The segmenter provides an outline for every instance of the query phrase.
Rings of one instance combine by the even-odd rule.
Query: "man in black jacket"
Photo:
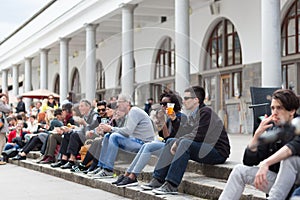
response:
[[[173,138],[168,140],[161,154],[157,163],[153,174],[153,178],[149,184],[141,186],[144,189],[153,189],[154,194],[177,194],[177,189],[181,181],[189,160],[193,160],[200,163],[215,164],[219,164],[224,163],[229,156],[230,152],[230,144],[223,124],[221,120],[213,110],[204,104],[205,90],[201,87],[195,86],[185,90],[183,99],[184,99],[183,103],[186,110],[192,111],[189,116],[188,125],[179,128],[178,133],[183,136],[177,139]],[[182,131],[187,133],[185,134],[181,134]]]
[[[22,96],[19,96],[17,97],[18,103],[16,107],[16,113],[19,113],[24,112],[25,114],[26,111],[25,104],[22,99]]]
[[[279,127],[283,124],[290,123],[293,118],[297,116],[296,111],[299,107],[299,100],[292,90],[281,89],[274,92],[272,96],[271,109],[272,113],[271,116],[265,116],[265,117],[260,124],[245,151],[243,161],[244,165],[240,164],[234,167],[234,168],[230,175],[224,190],[218,200],[239,200],[246,184],[252,185],[266,193],[269,193],[270,189],[275,181],[279,167],[279,163],[284,157],[273,156],[276,151],[280,152],[282,147],[285,148],[295,142],[292,141],[285,141],[282,139],[269,144],[259,143],[259,138],[266,130]],[[260,164],[260,168],[256,166]]]

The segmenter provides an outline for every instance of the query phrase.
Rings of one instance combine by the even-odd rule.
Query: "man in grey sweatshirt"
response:
[[[120,94],[117,102],[118,110],[126,114],[125,126],[120,128],[116,127],[112,127],[106,124],[100,124],[100,128],[105,132],[109,132],[104,136],[101,153],[99,159],[98,168],[98,172],[92,177],[96,179],[101,178],[113,177],[113,172],[114,164],[119,148],[125,151],[137,153],[143,144],[154,140],[154,129],[151,120],[148,115],[145,111],[137,107],[131,107],[131,100],[128,95]]]

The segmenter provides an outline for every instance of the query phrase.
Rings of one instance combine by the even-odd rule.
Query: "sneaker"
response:
[[[81,171],[79,167],[77,165],[73,165],[71,169],[69,170],[72,172],[76,173],[80,173]]]
[[[155,193],[155,194],[162,195],[171,194],[173,195],[178,194],[178,190],[177,187],[172,186],[169,182],[166,181],[161,187],[154,189],[151,191]]]
[[[137,186],[138,184],[138,182],[136,178],[134,179],[132,179],[127,176],[125,176],[122,181],[116,184],[118,187],[122,187]]]
[[[163,184],[164,183],[161,183],[158,179],[154,178],[152,178],[152,179],[149,183],[145,185],[141,185],[141,188],[145,190],[150,190],[161,187]]]
[[[92,177],[94,175],[100,172],[102,169],[101,167],[98,167],[92,171],[88,172],[87,175],[88,176]]]
[[[121,182],[124,178],[125,176],[123,174],[119,176],[116,181],[112,182],[112,184],[117,184]]]
[[[107,169],[102,169],[101,171],[96,174],[95,174],[91,177],[94,179],[101,179],[108,178],[112,178],[114,174],[112,174],[114,173],[106,170]]]

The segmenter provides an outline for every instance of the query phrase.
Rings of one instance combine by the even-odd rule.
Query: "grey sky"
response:
[[[1,41],[9,35],[25,22],[27,20],[32,16],[50,1],[51,0],[0,0],[0,41]]]

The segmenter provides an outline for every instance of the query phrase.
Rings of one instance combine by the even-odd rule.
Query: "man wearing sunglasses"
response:
[[[106,114],[106,102],[105,101],[101,101],[97,103],[97,111],[98,113],[101,118],[106,118],[107,117]]]
[[[178,189],[177,189],[181,181],[189,160],[190,159],[200,163],[213,164],[219,164],[224,163],[229,156],[230,152],[230,147],[229,140],[222,121],[213,110],[204,104],[205,91],[202,87],[194,86],[185,90],[183,100],[183,104],[186,110],[191,111],[189,117],[188,122],[179,128],[178,133],[183,136],[179,138],[172,138],[168,140],[163,150],[155,167],[152,180],[146,185],[142,185],[141,187],[146,190],[153,189],[152,191],[156,194],[177,194]],[[176,120],[176,116],[174,115],[172,120]]]

